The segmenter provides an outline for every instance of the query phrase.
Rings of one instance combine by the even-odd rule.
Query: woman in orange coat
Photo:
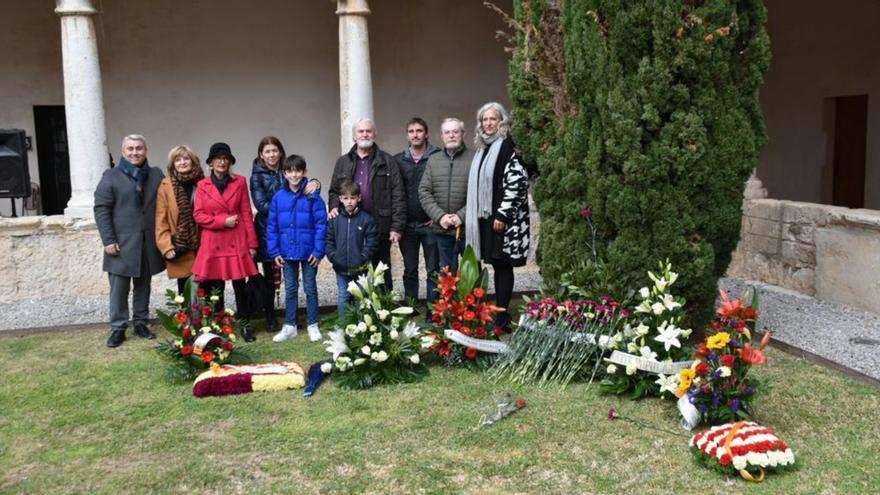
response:
[[[216,143],[211,146],[207,161],[211,170],[210,176],[198,182],[195,197],[194,219],[201,228],[201,242],[192,270],[201,286],[210,294],[214,288],[220,291],[220,306],[223,307],[223,295],[226,281],[231,279],[235,295],[237,312],[243,328],[243,336],[248,343],[256,340],[250,328],[250,318],[252,314],[246,291],[246,278],[258,274],[254,259],[258,243],[253,223],[247,180],[242,176],[234,175],[229,171],[236,160],[227,143]]]
[[[178,294],[183,294],[185,283],[192,273],[192,268],[199,245],[199,230],[193,217],[194,196],[197,183],[205,177],[198,157],[188,146],[180,145],[171,149],[168,156],[167,175],[162,181],[158,190],[156,204],[156,245],[166,260],[168,278],[177,280]]]

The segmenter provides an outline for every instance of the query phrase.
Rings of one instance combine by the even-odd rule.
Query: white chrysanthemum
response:
[[[370,335],[369,342],[369,343],[375,346],[381,345],[382,341],[382,334],[378,332]]]
[[[637,369],[636,365],[631,364],[626,366],[626,370],[625,370],[627,375],[632,375],[636,374],[637,370]]]
[[[379,362],[383,362],[388,359],[388,354],[384,351],[378,351],[380,352],[375,352],[371,354],[371,357],[374,361]]]
[[[211,327],[205,326],[200,329],[200,333],[207,333],[211,332]]]
[[[733,458],[733,466],[737,471],[742,470],[746,468],[747,464],[747,460],[745,456],[737,456]]]
[[[722,366],[718,368],[721,377],[729,377],[731,374],[731,368],[726,366]]]
[[[323,373],[327,374],[331,373],[333,367],[331,363],[327,362],[326,362],[322,364],[320,368]]]
[[[418,354],[414,354],[410,356],[409,359],[413,364],[419,364],[420,362],[420,358]]]
[[[361,333],[366,332],[368,328],[366,323],[362,321],[358,323],[356,327],[357,331],[356,333]]]
[[[385,321],[388,317],[390,313],[389,311],[384,309],[379,309],[376,313],[380,321]]]
[[[393,330],[393,328],[389,333],[389,337],[393,340],[397,340],[399,336],[399,332],[397,330]]]
[[[174,302],[178,304],[181,304],[185,302],[185,300],[183,296],[182,296],[179,295],[174,298]]]
[[[182,339],[177,339],[176,341],[175,339],[174,345],[179,348],[180,348],[183,346],[183,342]]]
[[[371,349],[368,345],[364,345],[360,350],[361,353],[368,356],[371,355]]]
[[[617,371],[617,366],[613,364],[610,364],[606,369],[607,374],[612,375],[610,374],[615,374]]]
[[[632,353],[634,353],[638,351],[638,345],[630,341],[627,345],[627,352]]]
[[[211,295],[209,299],[210,301],[215,303],[219,301],[220,297],[217,295]]]

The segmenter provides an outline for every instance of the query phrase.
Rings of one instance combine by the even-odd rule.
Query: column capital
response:
[[[88,16],[97,15],[99,12],[92,4],[91,0],[56,0],[56,8],[54,12],[61,17],[68,16]]]
[[[367,16],[371,13],[366,0],[337,0],[337,9],[336,14],[340,16],[349,15]]]

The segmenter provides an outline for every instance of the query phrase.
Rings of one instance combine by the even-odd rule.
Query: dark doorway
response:
[[[62,214],[71,196],[70,173],[65,111],[64,106],[34,106],[35,129],[43,214],[48,215]]]
[[[833,184],[832,205],[854,208],[863,208],[864,200],[866,157],[867,119],[868,99],[867,95],[835,97],[834,157],[833,162]]]

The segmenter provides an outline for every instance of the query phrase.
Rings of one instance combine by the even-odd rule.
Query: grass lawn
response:
[[[435,367],[423,383],[346,392],[328,382],[309,400],[297,392],[259,393],[221,398],[194,399],[189,385],[172,385],[163,380],[164,363],[152,349],[154,343],[132,337],[115,351],[103,346],[108,334],[103,327],[62,333],[0,338],[3,378],[0,388],[0,493],[466,493],[877,493],[880,482],[880,393],[875,389],[773,349],[768,351],[769,365],[752,370],[773,386],[758,402],[759,421],[770,427],[793,448],[802,468],[797,472],[769,477],[762,485],[727,478],[694,465],[687,447],[688,437],[661,433],[605,417],[612,406],[624,415],[679,432],[675,403],[649,400],[639,402],[597,395],[597,387],[575,384],[562,391],[488,382],[484,374]],[[311,344],[303,333],[292,343],[273,344],[262,331],[250,350],[258,361],[293,359],[306,363],[324,356],[321,344]],[[506,390],[529,401],[527,407],[491,428],[474,430],[481,416],[493,412],[495,397]]]

